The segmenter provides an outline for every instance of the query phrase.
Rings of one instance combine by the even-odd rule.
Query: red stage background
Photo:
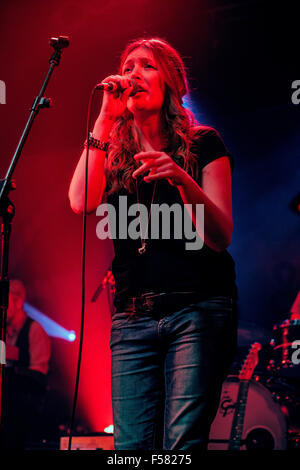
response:
[[[14,176],[18,189],[11,196],[16,208],[10,251],[10,276],[22,279],[27,287],[28,302],[69,330],[76,330],[77,340],[72,343],[52,337],[52,357],[49,383],[67,406],[66,415],[70,413],[74,389],[80,322],[81,284],[81,240],[82,218],[71,211],[67,196],[69,184],[85,138],[86,118],[89,95],[94,85],[110,74],[116,72],[120,54],[127,41],[144,35],[163,36],[180,51],[188,67],[192,87],[200,101],[199,115],[207,125],[215,125],[232,151],[240,160],[235,175],[235,201],[236,220],[241,215],[232,248],[237,261],[241,294],[241,307],[245,320],[252,321],[246,304],[261,287],[253,282],[257,272],[267,279],[276,263],[288,262],[297,270],[292,281],[294,288],[288,296],[286,304],[292,305],[299,268],[299,259],[296,215],[289,214],[285,233],[273,233],[278,247],[285,246],[286,252],[273,256],[274,251],[267,252],[264,234],[249,234],[249,224],[257,228],[256,216],[245,214],[253,203],[258,209],[260,201],[255,190],[262,163],[255,151],[256,139],[264,140],[263,133],[253,137],[254,115],[239,114],[263,108],[269,110],[266,119],[261,112],[257,125],[273,116],[274,88],[277,88],[276,105],[292,107],[290,100],[290,82],[300,77],[294,76],[292,67],[283,80],[274,84],[282,55],[277,47],[276,24],[272,29],[273,45],[268,35],[263,36],[265,16],[256,2],[153,0],[52,1],[30,0],[14,0],[2,5],[0,23],[1,65],[0,79],[6,83],[6,104],[0,106],[1,177],[4,176],[35,97],[45,76],[51,51],[49,38],[64,34],[70,37],[70,46],[63,53],[61,64],[55,70],[46,94],[54,100],[51,109],[41,110],[26,145]],[[91,431],[101,431],[112,422],[110,398],[110,359],[109,346],[110,312],[105,292],[92,304],[91,298],[109,268],[113,254],[112,243],[98,240],[96,236],[96,215],[88,216],[86,319],[78,408],[78,416]],[[295,163],[267,182],[266,167],[262,170],[266,175],[259,181],[268,193],[281,186],[280,177],[286,172],[283,191],[291,189],[284,202],[286,207],[296,188],[296,163]],[[297,141],[295,128],[285,130],[285,137],[279,142],[294,142],[293,152],[283,151],[291,158],[297,158]],[[271,142],[266,140],[260,148],[261,153],[269,155],[268,166],[272,159]],[[275,225],[277,197],[269,199],[272,206],[270,215]],[[248,250],[256,236],[256,267]],[[234,127],[240,119],[245,121],[240,135]],[[275,125],[267,135],[280,139]],[[251,260],[239,268],[247,251]],[[264,276],[265,262],[271,267]],[[269,327],[274,321],[268,311]],[[256,321],[264,307],[256,311]],[[93,114],[99,109],[100,95]],[[276,116],[283,116],[282,112],[276,108]],[[244,233],[240,221],[245,223]],[[245,191],[245,181],[250,185]],[[267,85],[271,93],[265,93]]]

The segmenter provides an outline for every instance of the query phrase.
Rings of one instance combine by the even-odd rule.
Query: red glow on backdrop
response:
[[[27,2],[17,1],[8,3],[1,11],[0,43],[10,45],[1,51],[1,80],[6,84],[6,104],[1,106],[0,136],[2,144],[1,177],[5,173],[29,114],[29,109],[40,88],[48,67],[48,60],[52,52],[48,39],[61,35],[70,36],[70,45],[63,53],[61,63],[55,70],[45,95],[53,100],[52,108],[40,110],[14,176],[18,189],[11,195],[16,208],[11,241],[10,260],[10,276],[22,279],[26,285],[29,303],[68,329],[76,332],[76,341],[72,344],[52,338],[52,367],[50,377],[67,397],[71,413],[78,354],[81,298],[81,241],[82,219],[71,211],[67,196],[69,183],[85,139],[86,117],[89,95],[94,85],[108,75],[116,72],[120,53],[128,41],[144,34],[167,34],[164,17],[173,24],[168,38],[177,47],[177,31],[185,17],[177,11],[181,2],[152,2],[92,1],[87,4],[74,0],[65,0],[61,2],[31,0]],[[110,353],[109,348],[110,312],[104,292],[94,304],[90,301],[97,287],[107,272],[113,256],[112,244],[96,239],[96,216],[88,216],[86,321],[81,374],[78,401],[78,413],[87,420],[91,431],[101,431],[112,423],[110,395]],[[199,23],[188,26],[198,32]],[[97,114],[98,99],[93,112]],[[156,27],[152,24],[155,17]]]
[[[269,9],[266,17],[260,13],[262,2],[228,2],[228,8],[222,8],[217,0],[128,0],[91,0],[85,3],[80,0],[15,0],[2,5],[0,19],[0,57],[0,93],[5,89],[5,105],[0,95],[0,136],[1,146],[0,177],[5,175],[33,103],[48,69],[51,50],[48,39],[61,35],[70,37],[70,46],[64,51],[60,65],[55,70],[46,93],[53,101],[52,108],[40,110],[14,175],[17,190],[10,195],[17,209],[12,229],[9,267],[10,277],[22,279],[27,287],[28,302],[68,330],[76,331],[76,342],[68,342],[52,337],[52,360],[49,386],[61,390],[71,414],[79,346],[81,298],[81,252],[82,218],[71,211],[67,195],[69,184],[85,139],[87,111],[90,92],[102,79],[117,72],[120,54],[128,41],[143,36],[159,36],[165,38],[180,52],[187,66],[191,90],[197,90],[201,110],[199,121],[217,128],[227,129],[225,139],[237,162],[233,181],[236,219],[233,246],[239,282],[241,313],[243,320],[257,322],[258,328],[282,321],[295,298],[296,268],[299,264],[298,233],[299,195],[290,203],[299,190],[296,164],[299,146],[299,133],[295,125],[297,106],[290,104],[290,80],[298,77],[291,74],[288,80],[279,74],[288,69],[279,55],[293,53],[286,40],[276,33],[282,25],[265,20],[275,8]],[[94,303],[92,297],[109,269],[113,254],[112,243],[96,238],[97,216],[89,214],[87,232],[86,309],[82,364],[78,400],[78,417],[87,423],[91,432],[102,431],[112,423],[110,387],[110,310],[104,291]],[[100,92],[96,99],[93,112],[94,119],[100,107]],[[249,138],[249,128],[252,132],[255,122],[255,138]],[[274,30],[272,36],[266,32],[271,25]]]
[[[94,85],[117,70],[120,55],[127,42],[142,35],[167,35],[176,48],[178,31],[185,20],[190,31],[199,32],[199,22],[191,25],[188,11],[180,12],[181,2],[156,2],[146,0],[126,2],[109,0],[101,2],[95,0],[85,4],[78,0],[65,0],[61,2],[32,0],[25,2],[17,0],[2,8],[0,38],[2,44],[10,44],[1,51],[1,80],[6,84],[6,104],[0,108],[1,116],[0,136],[2,144],[1,177],[5,173],[29,114],[29,109],[40,88],[48,67],[48,60],[52,52],[48,39],[62,35],[70,37],[70,45],[63,53],[60,65],[55,70],[46,92],[53,102],[52,108],[40,110],[14,175],[18,189],[11,195],[16,208],[11,241],[10,262],[10,276],[22,279],[26,285],[29,303],[68,329],[76,332],[77,339],[72,344],[52,338],[52,368],[50,377],[66,396],[71,411],[77,364],[80,326],[81,292],[81,244],[82,218],[71,211],[67,197],[68,187],[85,139],[86,119],[89,95]],[[110,353],[109,349],[110,311],[104,292],[94,304],[90,301],[97,287],[107,272],[113,256],[112,244],[96,239],[96,216],[88,216],[86,317],[82,364],[78,400],[78,415],[88,422],[91,431],[101,431],[112,423],[110,392]],[[94,105],[94,118],[98,110],[100,99]],[[173,25],[167,31],[164,17]]]

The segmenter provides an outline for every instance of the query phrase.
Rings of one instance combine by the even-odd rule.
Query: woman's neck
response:
[[[157,151],[161,150],[164,146],[165,142],[163,135],[161,121],[160,116],[156,115],[152,115],[142,119],[135,116],[134,121],[136,129],[139,135],[142,146],[145,151],[149,151],[153,150]]]

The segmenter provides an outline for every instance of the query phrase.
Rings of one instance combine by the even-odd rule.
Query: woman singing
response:
[[[103,194],[116,211],[119,231],[129,227],[134,218],[132,212],[125,215],[119,200],[126,197],[126,207],[147,207],[147,218],[142,219],[139,211],[139,237],[117,236],[113,239],[115,255],[112,268],[115,281],[115,310],[113,314],[110,343],[111,351],[111,380],[115,446],[116,450],[159,449],[172,450],[203,449],[207,447],[210,428],[218,408],[222,384],[235,353],[236,341],[236,291],[234,262],[226,249],[231,242],[232,228],[231,176],[233,161],[217,132],[211,127],[196,125],[192,115],[183,106],[183,97],[187,92],[187,82],[184,66],[178,52],[161,38],[135,40],[127,46],[122,56],[118,75],[109,76],[102,82],[116,82],[119,86],[117,91],[105,91],[100,112],[89,140],[88,194],[87,208],[90,213],[101,203]],[[84,150],[77,166],[70,186],[69,195],[72,209],[78,213],[83,212],[86,150]],[[162,217],[153,219],[155,205],[165,209]],[[190,231],[185,230],[189,221],[194,231],[195,243],[191,243]],[[174,223],[176,210],[182,213],[182,225]],[[204,222],[200,211],[204,206]],[[159,219],[161,227],[156,226]]]

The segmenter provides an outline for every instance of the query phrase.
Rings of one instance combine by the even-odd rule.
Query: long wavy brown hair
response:
[[[122,74],[123,65],[128,55],[135,49],[143,47],[151,51],[165,83],[165,94],[161,114],[163,126],[163,132],[167,142],[167,152],[174,160],[178,164],[194,177],[198,178],[196,160],[196,156],[190,150],[195,131],[196,120],[192,113],[183,107],[183,97],[188,91],[186,72],[183,62],[178,52],[166,41],[160,38],[154,38],[146,39],[142,38],[129,43],[122,54],[120,63],[119,74]],[[137,162],[133,159],[133,155],[143,150],[139,137],[135,127],[133,115],[126,109],[122,116],[115,123],[111,133],[108,154],[106,170],[107,194],[111,194],[124,188],[131,193],[135,191],[135,181],[132,177],[132,173],[138,166]]]

